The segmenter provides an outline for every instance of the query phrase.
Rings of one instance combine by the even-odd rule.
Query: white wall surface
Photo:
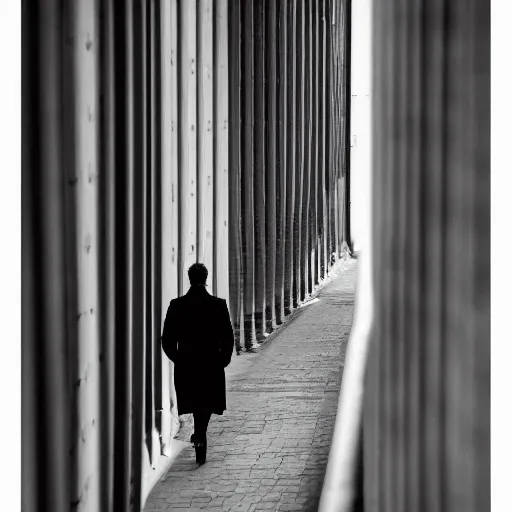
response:
[[[371,182],[371,47],[372,43],[371,0],[353,0],[352,5],[352,28],[351,89],[352,98],[351,109],[351,229],[354,251],[360,251],[368,246],[370,233],[369,226]]]

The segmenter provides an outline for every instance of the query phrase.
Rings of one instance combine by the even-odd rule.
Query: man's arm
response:
[[[161,338],[163,351],[171,361],[176,362],[177,354],[177,344],[178,340],[177,338],[176,311],[175,313],[176,305],[175,301],[171,301],[168,308],[164,324],[163,332]]]
[[[226,300],[222,300],[222,304],[221,329],[221,358],[224,367],[227,367],[230,363],[233,351],[234,343],[234,335],[230,318],[229,311]]]

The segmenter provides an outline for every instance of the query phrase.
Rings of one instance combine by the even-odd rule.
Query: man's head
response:
[[[203,287],[206,283],[208,272],[207,268],[201,263],[194,263],[188,270],[188,274],[191,286],[203,285]]]

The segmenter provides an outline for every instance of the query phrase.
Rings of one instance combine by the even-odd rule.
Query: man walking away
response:
[[[194,420],[194,433],[192,437],[196,453],[196,462],[201,465],[205,463],[207,446],[206,433],[211,414],[222,415],[226,408],[226,392],[224,368],[230,364],[234,343],[234,337],[226,300],[211,296],[206,289],[206,283],[208,272],[204,264],[196,263],[189,268],[190,289],[185,295],[171,301],[167,311],[162,337],[162,348],[166,355],[174,364],[174,381],[177,398],[178,415],[193,413]]]

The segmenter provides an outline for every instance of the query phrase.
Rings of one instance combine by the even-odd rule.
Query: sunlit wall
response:
[[[352,3],[351,56],[351,136],[350,140],[351,148],[350,156],[351,162],[351,232],[354,251],[358,252],[367,247],[369,234],[369,213],[371,188],[371,49],[372,41],[371,18],[371,0],[359,0]]]

